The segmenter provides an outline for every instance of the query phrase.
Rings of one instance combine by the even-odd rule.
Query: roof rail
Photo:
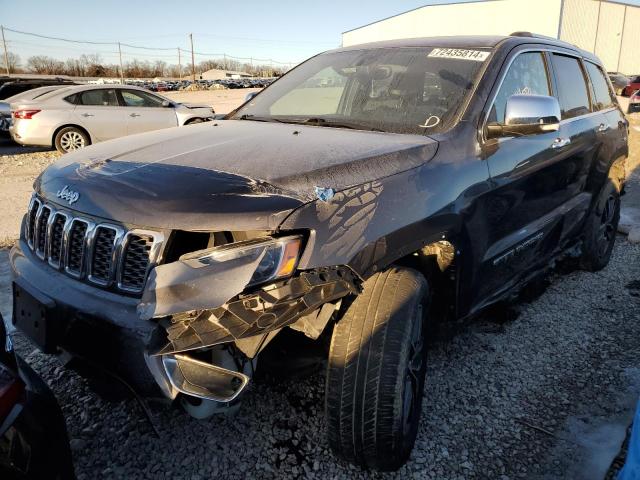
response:
[[[512,33],[511,32],[510,36],[521,37],[527,37],[544,39],[557,41],[558,39],[554,37],[538,34],[526,31],[517,31]]]

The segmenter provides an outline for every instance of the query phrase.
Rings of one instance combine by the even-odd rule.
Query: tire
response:
[[[327,423],[328,442],[336,455],[362,467],[384,471],[396,470],[404,464],[410,455],[417,434],[423,393],[426,365],[424,325],[428,287],[424,277],[413,269],[393,267],[371,277],[365,282],[363,291],[354,301],[334,328],[330,350],[326,381],[325,408]]]
[[[580,262],[582,268],[589,271],[598,271],[604,268],[609,262],[613,248],[620,216],[620,188],[618,183],[615,179],[609,178],[599,194],[593,209],[586,222],[584,233],[585,237]]]
[[[55,148],[62,153],[66,153],[87,146],[91,144],[90,138],[85,131],[76,127],[66,127],[58,131],[55,137],[54,142]]]
[[[186,125],[190,125],[202,123],[205,121],[201,118],[195,118],[190,120],[189,120],[184,124]]]

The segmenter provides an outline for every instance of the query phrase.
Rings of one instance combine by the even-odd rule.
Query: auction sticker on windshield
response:
[[[489,56],[490,52],[486,51],[474,50],[451,48],[434,48],[428,55],[428,57],[445,58],[479,61],[484,61]]]

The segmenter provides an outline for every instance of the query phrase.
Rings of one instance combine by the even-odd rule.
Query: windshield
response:
[[[330,52],[316,56],[290,72],[233,114],[231,119],[284,122],[400,133],[421,134],[443,131],[450,128],[466,96],[473,86],[477,74],[491,50],[478,50],[423,47],[419,48],[387,48]]]

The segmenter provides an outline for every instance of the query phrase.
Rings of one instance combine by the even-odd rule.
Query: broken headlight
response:
[[[253,275],[247,286],[255,285],[290,276],[295,271],[301,251],[302,237],[297,235],[278,238],[261,238],[240,242],[228,244],[210,249],[191,253],[182,256],[180,260],[195,260],[204,265],[230,261],[238,259],[254,260],[259,262]]]

